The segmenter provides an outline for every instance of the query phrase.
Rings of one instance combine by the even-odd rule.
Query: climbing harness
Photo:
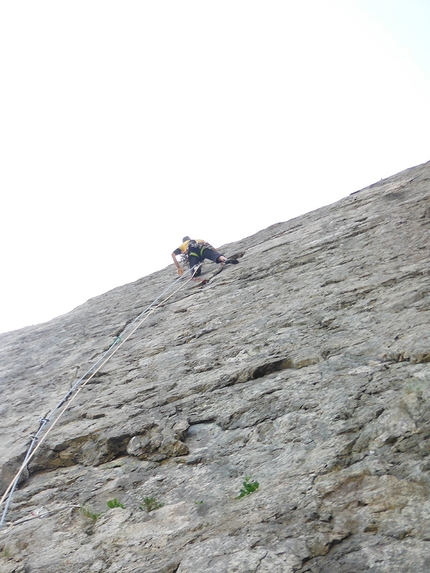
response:
[[[188,244],[186,253],[187,257],[194,256],[200,259],[203,257],[203,253],[205,249],[209,249],[215,251],[214,247],[205,241],[198,241],[190,240]]]
[[[181,275],[172,283],[147,307],[130,323],[126,326],[120,334],[116,336],[113,342],[100,358],[79,378],[55,407],[46,415],[40,418],[39,427],[36,432],[30,435],[30,443],[23,461],[17,473],[0,500],[0,507],[6,499],[5,507],[0,522],[0,530],[5,521],[12,498],[21,476],[27,465],[33,457],[66,410],[81,391],[97,373],[113,356],[119,349],[134,333],[149,316],[194,278],[196,271],[201,265],[200,263],[193,271],[189,270],[190,276],[186,281],[164,299],[160,301],[185,275]],[[51,425],[42,437],[40,437],[45,427],[56,414]]]

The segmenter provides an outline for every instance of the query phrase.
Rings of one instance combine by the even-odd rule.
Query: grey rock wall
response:
[[[23,474],[0,535],[0,569],[2,573],[114,572],[131,573],[358,573],[370,571],[389,573],[427,573],[430,569],[430,421],[430,166],[430,162],[393,176],[332,205],[259,232],[221,250],[239,259],[241,264],[220,269],[208,261],[204,272],[211,282],[203,288],[187,283],[149,317],[84,387],[47,436]],[[109,347],[120,332],[176,278],[173,266],[100,296],[48,323],[0,335],[0,372],[2,400],[0,407],[0,487],[4,493],[23,459],[30,435],[66,392]],[[245,475],[260,485],[255,491],[238,499]],[[107,501],[115,499],[125,507],[107,508]]]

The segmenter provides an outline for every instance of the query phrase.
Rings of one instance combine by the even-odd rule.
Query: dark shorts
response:
[[[199,249],[192,249],[192,251],[198,252],[198,256],[189,253],[188,260],[190,268],[191,270],[205,259],[208,259],[216,263],[218,259],[222,254],[213,249],[205,247],[202,251]],[[194,272],[194,276],[199,276],[201,273],[201,267]]]

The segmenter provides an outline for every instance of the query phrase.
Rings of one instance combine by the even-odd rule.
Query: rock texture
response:
[[[430,569],[430,272],[429,249],[430,213],[430,166],[430,162],[386,179],[332,205],[272,227],[222,249],[241,263],[220,270],[209,262],[204,269],[211,281],[203,288],[187,283],[151,316],[85,386],[39,448],[13,498],[5,525],[0,533],[0,572],[5,573],[118,573],[360,573],[370,571],[389,573],[427,573]],[[173,266],[107,293],[50,322],[1,335],[1,490],[7,487],[24,456],[30,434],[76,380],[101,356],[120,332],[177,277]],[[246,475],[260,484],[256,491],[237,499]],[[107,501],[116,499],[123,507],[107,508]]]

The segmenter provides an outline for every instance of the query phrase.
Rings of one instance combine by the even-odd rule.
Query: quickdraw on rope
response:
[[[100,358],[77,380],[56,406],[47,414],[40,418],[38,431],[30,435],[30,443],[23,461],[17,473],[0,500],[0,507],[6,499],[5,507],[0,522],[0,530],[5,521],[12,498],[22,473],[35,454],[71,403],[86,385],[95,375],[113,356],[119,349],[134,333],[147,318],[152,314],[162,305],[194,278],[196,271],[201,265],[201,264],[192,269],[192,275],[180,286],[161,301],[159,300],[176,285],[185,275],[181,275],[172,283],[148,306],[130,323],[128,324],[120,334],[116,336],[113,342]],[[45,427],[53,418],[53,421],[51,425],[42,437],[40,437]]]

